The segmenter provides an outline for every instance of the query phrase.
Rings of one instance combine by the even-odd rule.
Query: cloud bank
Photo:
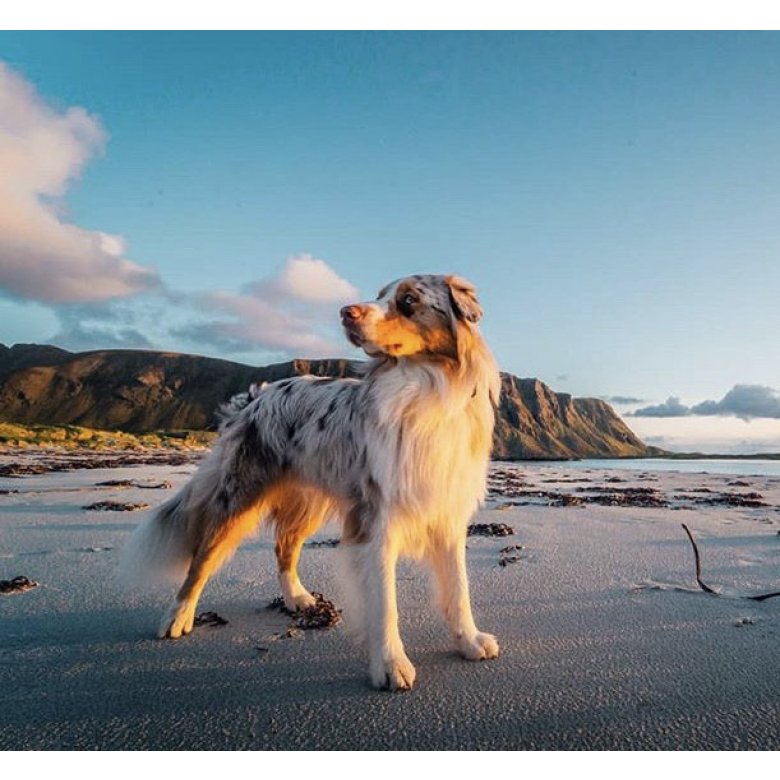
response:
[[[734,416],[746,421],[759,418],[770,419],[780,419],[780,393],[771,387],[759,385],[737,384],[719,401],[707,400],[693,406],[683,405],[677,397],[671,397],[663,404],[641,408],[627,416],[644,417],[678,417],[691,415],[704,416]]]
[[[136,305],[113,301],[103,303],[71,304],[58,306],[55,311],[60,324],[60,330],[49,340],[58,346],[77,352],[98,349],[149,349],[154,347],[152,341],[138,329],[149,316],[149,311],[144,312]]]
[[[780,394],[774,389],[767,386],[740,384],[735,386],[719,401],[705,401],[691,408],[691,413],[697,415],[732,415],[745,420],[756,418],[780,418]]]
[[[4,63],[0,61],[0,288],[12,297],[52,304],[106,300],[124,297],[153,289],[160,283],[157,274],[153,269],[136,264],[125,257],[125,242],[120,236],[82,228],[68,222],[63,218],[65,194],[89,160],[103,151],[107,135],[98,119],[78,106],[59,112],[47,105],[31,84]]]
[[[630,416],[643,417],[677,417],[689,415],[691,413],[690,408],[682,404],[678,397],[669,397],[663,404],[653,405],[638,409],[628,415]]]
[[[634,404],[645,403],[646,399],[637,398],[632,396],[614,395],[612,396],[606,396],[602,398],[609,403],[621,405],[630,405]]]
[[[203,314],[218,316],[177,329],[177,336],[232,353],[250,352],[259,349],[291,352],[302,357],[313,357],[344,352],[343,340],[334,338],[339,326],[338,309],[340,304],[357,301],[359,297],[358,289],[341,277],[324,261],[307,254],[291,256],[275,275],[244,285],[238,293],[221,291],[195,296],[195,303]]]
[[[344,354],[350,348],[340,332],[338,310],[341,304],[358,300],[360,291],[339,275],[323,260],[305,254],[290,257],[276,272],[243,285],[239,291],[220,290],[204,293],[182,293],[167,288],[157,293],[104,302],[62,304],[53,308],[61,326],[49,342],[76,351],[123,348],[153,349],[156,345],[186,351],[240,355],[244,358],[264,360]]]

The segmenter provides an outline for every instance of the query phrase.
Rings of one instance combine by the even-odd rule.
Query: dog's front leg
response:
[[[447,539],[434,546],[431,553],[431,562],[435,572],[439,603],[445,618],[450,628],[457,647],[462,656],[470,660],[492,659],[499,655],[499,647],[496,639],[493,635],[480,632],[474,622],[471,607],[465,556],[465,530],[463,536],[455,540]]]
[[[368,549],[369,565],[366,570],[369,579],[367,591],[368,597],[367,621],[371,679],[375,687],[393,690],[407,690],[412,688],[416,675],[415,668],[406,655],[399,632],[396,587],[396,566],[398,554],[397,547],[390,538],[369,542]]]
[[[399,632],[396,590],[396,566],[398,555],[398,546],[386,530],[362,544],[356,544],[353,548],[365,596],[364,617],[370,664],[370,674],[373,685],[380,689],[407,690],[412,688],[416,675],[415,668],[406,655]]]

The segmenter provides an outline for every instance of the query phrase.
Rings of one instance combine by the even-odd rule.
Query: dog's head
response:
[[[341,319],[348,339],[371,356],[405,357],[423,355],[454,359],[458,359],[458,338],[460,329],[468,329],[481,318],[482,312],[474,286],[460,276],[416,275],[394,281],[381,290],[376,300],[345,306],[341,311]]]

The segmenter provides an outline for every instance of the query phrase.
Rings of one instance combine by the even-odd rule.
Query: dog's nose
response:
[[[363,312],[360,306],[353,305],[343,307],[340,311],[341,318],[344,323],[352,323],[362,318]]]

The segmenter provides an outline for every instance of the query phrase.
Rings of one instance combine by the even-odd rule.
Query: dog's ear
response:
[[[478,322],[482,318],[483,311],[477,298],[475,286],[470,282],[462,277],[455,275],[451,275],[444,278],[449,288],[450,297],[456,316],[464,320],[474,323]]]

